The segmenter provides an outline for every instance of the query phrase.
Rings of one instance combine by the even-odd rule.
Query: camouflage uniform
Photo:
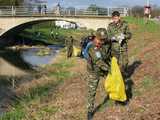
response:
[[[89,110],[87,111],[92,113],[94,109],[94,104],[96,92],[96,88],[97,89],[100,78],[100,76],[108,75],[107,74],[110,68],[109,61],[110,63],[110,48],[109,46],[111,45],[106,45],[100,48],[97,48],[93,43],[91,47],[90,46],[88,53],[89,51],[89,58],[87,64],[88,62],[87,66],[88,76],[88,107],[87,105],[88,109]],[[109,47],[106,47],[107,46]],[[107,48],[109,49],[106,49]]]
[[[112,41],[112,56],[115,56],[118,60],[118,62],[120,66],[122,73],[126,74],[126,72],[125,72],[127,68],[128,62],[129,62],[128,59],[128,44],[127,46],[128,41],[131,37],[131,32],[130,34],[129,28],[127,22],[123,21],[120,21],[118,24],[114,23],[114,22],[109,24],[107,31],[108,37],[108,38],[112,40],[113,37],[117,39],[117,36],[121,35],[119,34],[124,34],[125,36],[123,37],[125,37],[121,44],[119,44],[118,40]]]
[[[65,42],[65,44],[67,48],[67,58],[70,58],[72,56],[73,50],[73,38],[71,37],[69,38],[67,38]]]

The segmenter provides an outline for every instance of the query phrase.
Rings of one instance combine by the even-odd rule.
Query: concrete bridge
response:
[[[100,27],[104,27],[106,28],[111,20],[110,17],[102,16],[89,16],[91,17],[85,16],[17,16],[11,17],[13,16],[2,16],[4,17],[0,17],[0,37],[1,37],[6,34],[7,34],[7,32],[17,29],[18,31],[18,28],[27,27],[30,25],[41,22],[45,21],[49,21],[62,20],[72,22],[80,25],[87,28],[88,29],[93,29],[95,30]]]

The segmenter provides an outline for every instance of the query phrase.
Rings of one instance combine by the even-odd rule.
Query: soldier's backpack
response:
[[[87,45],[90,41],[90,40],[88,36],[84,38],[83,38],[81,42],[81,45],[82,49],[85,49]]]
[[[89,56],[88,51],[91,46],[93,43],[91,40],[90,42],[88,42],[85,48],[84,50],[83,48],[82,54],[85,59],[88,60]]]

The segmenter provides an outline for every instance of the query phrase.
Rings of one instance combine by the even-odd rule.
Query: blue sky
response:
[[[147,0],[47,0],[48,2],[48,6],[50,7],[55,6],[59,1],[61,5],[65,7],[73,6],[78,7],[85,7],[91,4],[97,4],[99,6],[108,7],[113,6],[117,7],[115,6],[127,5],[131,6],[138,5],[145,5]],[[160,6],[160,0],[150,0],[151,5],[152,4],[155,4],[159,6]]]

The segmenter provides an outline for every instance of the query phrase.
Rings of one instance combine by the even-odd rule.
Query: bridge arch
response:
[[[15,29],[19,28],[26,25],[31,24],[38,22],[49,21],[62,20],[71,22],[84,26],[82,27],[86,27],[88,29],[93,29],[95,30],[100,27],[107,27],[110,21],[110,18],[108,17],[89,17],[85,16],[81,17],[64,17],[66,16],[50,17],[34,16],[30,17],[26,16],[22,16],[20,17],[0,17],[0,37],[5,35],[6,33],[7,32],[12,30]]]
[[[27,21],[21,22],[23,23],[16,24],[10,27],[7,27],[9,28],[5,30],[1,33],[0,34],[0,38],[2,38],[6,36],[17,32],[25,29],[26,28],[35,24],[46,22],[53,21],[64,21],[72,23],[77,25],[81,23],[77,23],[74,21],[61,19],[57,19],[53,18],[54,19],[34,19]]]

